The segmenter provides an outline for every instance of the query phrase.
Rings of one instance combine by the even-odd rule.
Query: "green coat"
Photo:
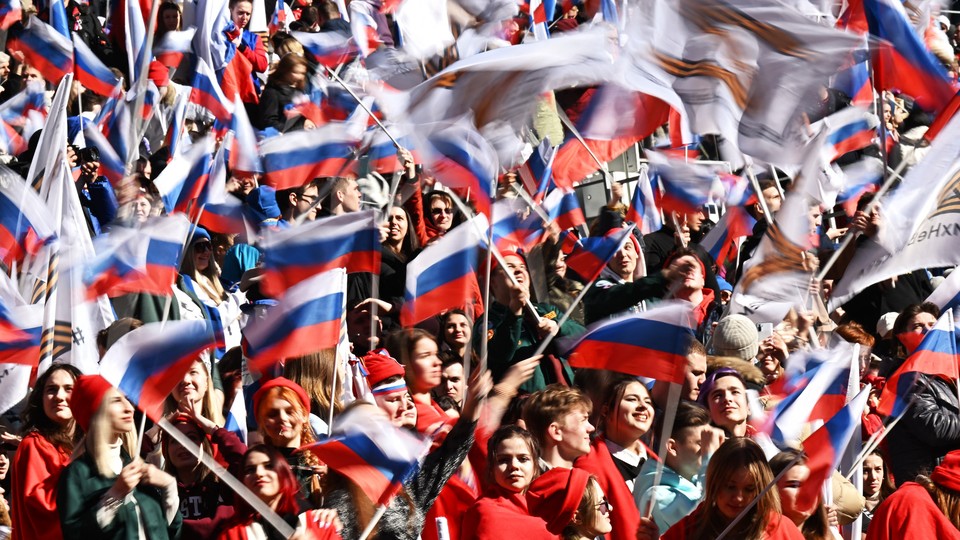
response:
[[[106,529],[101,529],[95,517],[101,498],[115,484],[116,478],[105,478],[99,474],[89,454],[85,454],[70,463],[63,472],[58,483],[57,501],[64,539],[115,540],[139,540],[137,514],[133,504],[125,503],[121,506],[113,523]],[[132,492],[139,507],[145,531],[149,540],[165,540],[179,538],[182,520],[179,510],[172,524],[167,525],[162,506],[162,496],[159,489],[149,486],[139,486]],[[130,458],[124,453],[122,457],[124,466],[131,462]]]
[[[507,307],[495,302],[491,302],[489,313],[488,331],[482,331],[482,318],[477,321],[474,330],[475,350],[480,351],[480,339],[488,338],[488,364],[495,381],[499,381],[513,365],[531,356],[541,343],[534,329],[524,322],[523,317],[518,317],[509,312]],[[531,393],[544,388],[549,384],[557,382],[554,369],[549,363],[551,359],[544,357],[531,379],[521,385],[520,391]],[[560,328],[558,338],[573,336],[585,333],[585,328],[569,319]],[[562,310],[551,304],[534,304],[539,316],[558,320],[562,314]],[[567,384],[573,382],[573,371],[564,358],[559,358]],[[550,355],[552,343],[545,353]]]

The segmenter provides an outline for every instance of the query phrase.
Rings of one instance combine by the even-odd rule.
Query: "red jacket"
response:
[[[804,537],[794,523],[780,514],[773,514],[769,519],[762,538],[764,540],[804,540]],[[699,515],[699,511],[694,511],[673,526],[661,536],[661,540],[685,540],[689,538],[696,526]]]
[[[219,535],[219,540],[266,540],[267,537],[263,534],[264,528],[270,526],[265,524],[256,527],[253,521],[247,520],[243,521],[237,520]],[[315,520],[316,510],[309,510],[299,516],[297,530],[309,533],[306,537],[312,540],[341,540],[341,536],[336,531],[334,527],[320,527]]]
[[[490,489],[486,494],[475,502],[464,514],[461,529],[461,540],[500,540],[504,538],[521,538],[525,540],[556,540],[557,536],[551,534],[546,528],[546,524],[542,519],[529,515],[525,497],[518,493],[510,493],[498,487]]]
[[[574,467],[585,470],[596,476],[600,486],[607,499],[614,507],[611,515],[612,531],[608,536],[610,540],[633,540],[636,536],[640,516],[632,495],[616,465],[602,437],[597,437],[591,444],[591,450],[589,454],[580,458],[575,462]],[[650,451],[651,459],[658,459],[653,455]]]
[[[867,531],[867,540],[897,540],[907,538],[949,540],[960,540],[960,532],[940,510],[923,486],[914,482],[906,482],[878,506]]]
[[[11,538],[15,540],[59,540],[63,538],[60,525],[60,517],[56,506],[57,486],[61,473],[70,461],[70,454],[56,446],[40,434],[33,432],[24,437],[14,457],[12,465],[11,491],[12,523],[13,533]]]

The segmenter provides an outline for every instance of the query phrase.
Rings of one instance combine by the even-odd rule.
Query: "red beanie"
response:
[[[108,381],[99,375],[82,375],[75,382],[71,396],[70,405],[73,416],[77,423],[84,432],[89,431],[91,419],[101,406],[105,393],[113,387]]]
[[[948,453],[944,458],[941,464],[935,467],[930,477],[935,484],[955,492],[960,492],[960,450],[955,450]]]
[[[263,385],[254,395],[253,401],[254,403],[254,412],[258,411],[260,403],[270,389],[280,387],[288,388],[294,392],[297,396],[304,409],[308,412],[311,410],[310,404],[310,400],[305,390],[298,384],[284,377],[276,377]]]
[[[156,60],[152,60],[149,66],[148,78],[155,83],[158,88],[168,86],[170,81],[169,74],[169,68]]]
[[[529,510],[532,515],[544,520],[550,533],[559,535],[567,525],[571,523],[585,493],[591,474],[580,469],[553,468],[538,478],[531,485],[526,496]]]
[[[367,372],[367,382],[372,390],[376,388],[379,384],[388,379],[395,376],[403,377],[405,373],[404,367],[398,361],[391,357],[385,349],[380,349],[370,352],[362,358],[363,364]]]

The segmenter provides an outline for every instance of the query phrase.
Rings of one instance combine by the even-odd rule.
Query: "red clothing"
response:
[[[70,461],[70,454],[56,446],[40,434],[34,432],[27,435],[19,445],[12,464],[11,492],[12,522],[13,533],[11,538],[15,540],[59,540],[63,538],[60,525],[60,517],[56,505],[57,485],[61,473]]]
[[[876,508],[867,533],[867,540],[898,540],[906,538],[949,540],[960,540],[960,532],[940,510],[923,486],[914,482],[906,482]]]
[[[616,465],[602,437],[597,437],[591,444],[591,450],[589,454],[580,458],[575,462],[574,467],[587,471],[596,476],[602,490],[614,509],[611,515],[612,531],[607,537],[611,540],[633,540],[636,536],[640,516],[632,495]],[[649,452],[651,459],[657,459],[653,453]]]
[[[557,536],[551,534],[546,528],[546,522],[536,517],[529,515],[525,497],[517,493],[510,493],[497,487],[492,489],[469,508],[463,516],[461,540],[499,540],[503,538],[521,538],[525,540],[557,540]]]
[[[425,404],[418,402],[414,403],[417,413],[417,418],[416,429],[418,433],[429,435],[436,430],[439,424],[448,424],[446,431],[456,423],[456,419],[449,416],[431,397],[430,404]]]
[[[794,523],[780,514],[772,514],[769,519],[762,537],[763,540],[804,540],[803,535]],[[673,526],[667,531],[661,535],[660,540],[686,540],[695,531],[699,517],[699,511],[694,511]]]
[[[266,540],[265,529],[271,526],[250,520],[238,521],[234,522],[219,535],[219,540]],[[320,527],[315,520],[316,510],[311,510],[299,515],[297,530],[308,532],[307,538],[314,540],[342,540],[340,535],[333,526]]]

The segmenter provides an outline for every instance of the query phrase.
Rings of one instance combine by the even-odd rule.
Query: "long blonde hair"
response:
[[[213,255],[211,241],[211,255],[207,269],[200,271],[195,267],[193,246],[201,240],[210,240],[200,237],[195,237],[188,248],[188,251],[183,258],[180,268],[180,273],[190,277],[208,296],[218,304],[225,299],[225,292],[220,282],[220,269]]]
[[[207,379],[207,382],[202,399],[201,414],[206,418],[221,426],[225,426],[225,421],[222,410],[222,404],[218,403],[219,400],[216,395],[211,374],[206,364],[200,357],[193,361],[200,364]],[[171,391],[164,403],[164,413],[169,414],[177,411],[179,406]]]
[[[317,413],[323,415],[322,419],[326,420],[330,412],[331,402],[335,416],[343,412],[344,406],[340,392],[334,392],[333,387],[334,370],[337,370],[337,382],[338,388],[343,388],[344,380],[343,374],[339,369],[336,349],[330,348],[297,358],[287,360],[284,367],[284,376],[300,385],[306,392],[309,398],[314,401],[319,408]]]
[[[131,459],[135,459],[136,433],[136,428],[128,432],[117,434],[112,428],[107,412],[111,398],[118,395],[126,401],[125,397],[115,388],[110,388],[105,394],[98,409],[91,419],[90,428],[73,453],[72,461],[77,459],[86,453],[90,454],[98,473],[105,478],[113,478],[117,476],[111,466],[109,454],[107,450],[109,446],[115,443],[118,435],[121,441],[121,446]]]

